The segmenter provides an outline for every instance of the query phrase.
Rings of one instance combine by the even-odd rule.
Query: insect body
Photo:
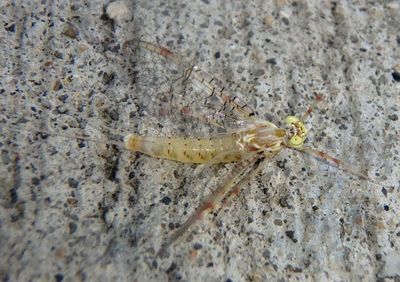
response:
[[[141,152],[154,157],[161,158],[188,163],[221,163],[239,161],[245,158],[250,154],[257,152],[269,154],[280,150],[285,147],[300,147],[303,143],[306,136],[306,131],[303,123],[293,116],[288,118],[290,129],[282,129],[269,122],[255,120],[250,122],[248,127],[236,132],[223,134],[215,137],[204,139],[199,138],[173,137],[164,137],[160,138],[148,137],[143,137],[135,135],[128,135],[125,139],[125,145],[128,150]]]

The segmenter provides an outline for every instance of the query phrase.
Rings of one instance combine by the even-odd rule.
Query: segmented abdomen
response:
[[[125,139],[125,146],[128,150],[140,152],[157,158],[161,158],[188,163],[206,163],[212,160],[213,162],[220,163],[232,162],[240,160],[242,156],[241,148],[238,146],[237,141],[238,137],[234,134],[228,134],[212,138],[205,139],[197,138],[171,137],[144,137],[130,134]]]

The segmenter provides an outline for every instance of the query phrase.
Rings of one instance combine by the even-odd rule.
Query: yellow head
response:
[[[288,146],[294,148],[299,149],[302,147],[307,136],[308,131],[303,122],[299,119],[293,116],[287,116],[285,120],[286,125],[290,128],[286,131],[287,133],[287,139],[288,137],[287,144]]]

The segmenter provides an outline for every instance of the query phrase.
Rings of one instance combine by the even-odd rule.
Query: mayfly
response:
[[[148,155],[152,157],[166,159],[186,163],[206,164],[227,163],[234,163],[233,167],[213,192],[206,197],[195,210],[160,249],[159,254],[163,253],[169,246],[175,242],[198,220],[211,211],[219,207],[224,200],[238,193],[240,187],[249,182],[253,176],[257,175],[265,163],[284,149],[294,149],[311,155],[353,175],[369,180],[368,176],[355,171],[340,160],[324,152],[313,149],[304,145],[308,132],[304,122],[313,110],[314,104],[322,100],[322,96],[317,95],[314,101],[301,117],[289,116],[285,118],[285,127],[281,128],[270,122],[261,119],[258,114],[236,96],[226,95],[226,89],[220,86],[212,77],[195,65],[191,65],[183,58],[166,48],[155,44],[139,40],[125,42],[125,47],[129,46],[135,50],[144,50],[156,56],[162,57],[170,63],[181,67],[182,72],[176,82],[181,85],[191,81],[199,87],[205,97],[204,104],[209,104],[210,99],[219,104],[219,108],[210,112],[204,112],[196,111],[196,106],[179,102],[175,106],[180,114],[190,116],[211,124],[225,128],[228,119],[233,119],[237,127],[212,136],[198,138],[192,137],[152,137],[129,134],[123,139],[126,149]],[[166,92],[172,93],[175,87],[171,86]],[[191,95],[189,92],[184,95]]]
[[[141,40],[128,40],[123,45],[123,51],[133,50],[134,55],[155,64],[150,66],[154,69],[159,62],[156,58],[161,58],[171,65],[175,66],[173,82],[165,78],[167,88],[161,89],[161,93],[153,96],[150,105],[144,106],[148,110],[153,108],[152,104],[161,103],[156,107],[164,116],[167,105],[172,107],[174,114],[194,119],[218,128],[220,132],[203,136],[181,136],[163,137],[147,136],[136,134],[128,134],[124,136],[123,146],[128,150],[145,154],[155,158],[160,158],[185,163],[190,163],[210,165],[222,163],[233,163],[232,168],[221,180],[213,192],[204,198],[198,207],[161,247],[158,253],[160,255],[185,234],[188,229],[198,220],[202,218],[208,213],[220,207],[224,200],[229,200],[239,192],[241,187],[249,182],[262,169],[263,165],[284,149],[293,149],[313,156],[318,159],[325,161],[346,172],[371,181],[367,175],[357,172],[336,158],[324,152],[313,149],[304,145],[308,134],[305,122],[313,110],[314,105],[322,100],[322,96],[317,95],[312,103],[301,117],[289,116],[285,118],[285,127],[281,128],[270,122],[263,119],[237,96],[229,95],[227,90],[215,79],[196,65],[164,47]],[[75,138],[96,142],[100,142],[94,138],[75,134]],[[144,74],[147,70],[142,65],[137,65]],[[114,144],[120,146],[120,142],[109,141],[105,143]],[[43,130],[44,133],[54,134],[51,130]],[[71,135],[56,134],[70,138]],[[150,91],[146,88],[139,91]],[[132,83],[139,85],[136,81]]]

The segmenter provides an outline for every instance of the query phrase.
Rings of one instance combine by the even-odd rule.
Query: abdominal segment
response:
[[[237,143],[237,137],[233,134],[228,134],[212,138],[196,138],[174,137],[145,137],[129,134],[125,139],[125,146],[128,150],[140,152],[149,155],[153,157],[167,159],[187,163],[206,163],[212,161],[216,163],[224,163],[237,161],[242,158],[242,152],[240,147]]]

